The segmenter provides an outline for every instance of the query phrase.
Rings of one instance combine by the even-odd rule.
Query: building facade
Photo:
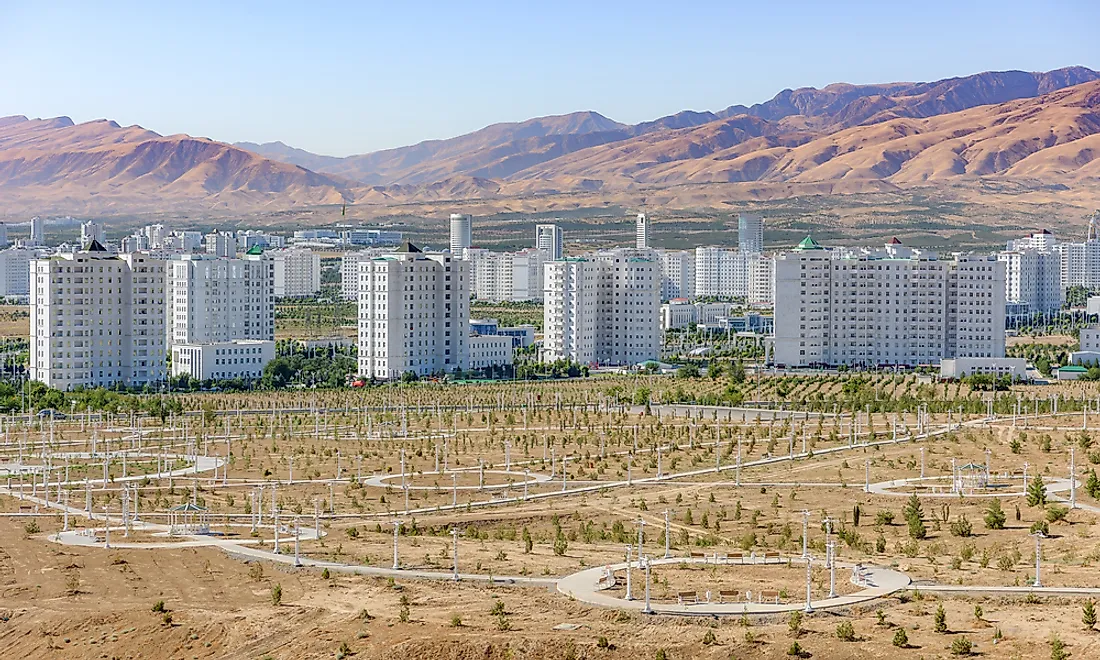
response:
[[[638,249],[650,249],[650,223],[646,213],[638,213],[635,222],[635,247]]]
[[[1056,311],[1061,308],[1065,298],[1062,283],[1062,253],[1054,249],[1049,232],[1044,231],[1027,239],[1011,242],[1008,250],[999,253],[997,258],[1005,264],[1006,276],[1006,301],[1010,306],[1026,315]]]
[[[660,260],[661,274],[661,294],[662,300],[671,300],[677,298],[690,298],[696,296],[695,275],[696,277],[695,252],[687,250],[673,251],[661,250],[657,252]]]
[[[117,385],[142,386],[165,381],[167,365],[165,316],[166,306],[165,262],[142,253],[122,255],[111,254],[93,240],[88,249],[30,261],[33,284],[31,290],[30,377],[54,388],[66,390]]]
[[[759,254],[763,252],[763,220],[761,216],[749,214],[739,214],[738,219],[738,239],[739,249],[742,253],[749,254]]]
[[[1005,265],[994,257],[957,256],[943,261],[934,253],[908,249],[894,241],[882,250],[845,251],[825,249],[807,237],[796,250],[775,258],[775,318],[774,363],[789,366],[842,365],[871,367],[883,365],[933,365],[945,358],[1004,357]]]
[[[660,353],[660,265],[657,259],[634,256],[628,251],[612,251],[584,259],[568,259],[547,264],[545,271],[543,360],[569,359],[583,364],[632,365],[658,358]]]
[[[535,248],[544,252],[546,255],[547,260],[558,260],[563,258],[564,235],[561,227],[555,224],[540,224],[536,226]]]
[[[31,272],[30,263],[32,256],[32,251],[25,248],[14,247],[0,250],[0,296],[22,297],[30,294]]]
[[[514,360],[514,343],[512,337],[503,335],[483,335],[475,334],[468,337],[469,347],[469,368],[477,370],[492,367],[512,365]]]
[[[275,342],[267,340],[238,340],[227,342],[208,344],[180,344],[172,346],[172,376],[187,375],[194,380],[230,380],[234,379],[255,380],[262,377],[265,365],[275,358]]]
[[[321,290],[321,264],[320,255],[306,249],[297,248],[281,250],[271,253],[274,277],[273,286],[275,298],[292,297],[307,297],[316,295]]]
[[[169,340],[170,345],[220,344],[236,340],[274,340],[274,263],[262,250],[254,249],[240,258],[220,258],[202,254],[182,255],[171,260],[167,265],[170,315]]]
[[[450,252],[457,258],[461,258],[464,249],[472,247],[472,216],[467,214],[450,214]]]
[[[360,263],[358,356],[359,374],[386,380],[399,378],[407,372],[425,376],[467,369],[469,364],[469,264],[448,253],[425,253],[406,241],[397,251]]]

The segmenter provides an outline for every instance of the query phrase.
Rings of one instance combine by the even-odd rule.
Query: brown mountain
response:
[[[0,199],[8,209],[23,207],[39,212],[99,213],[138,208],[150,210],[173,208],[242,209],[275,204],[279,207],[340,202],[351,197],[349,182],[260,156],[254,153],[219,142],[184,135],[162,136],[137,126],[121,127],[113,121],[99,120],[75,125],[68,117],[42,120],[19,116],[0,119]]]

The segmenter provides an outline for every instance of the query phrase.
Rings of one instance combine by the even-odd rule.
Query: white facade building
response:
[[[739,250],[715,247],[697,247],[695,253],[695,297],[718,297],[722,298],[745,297],[748,292],[749,258]]]
[[[503,253],[482,249],[470,248],[464,250],[463,259],[471,263],[470,274],[471,290],[476,299],[491,302],[517,302],[542,300],[542,278],[543,268],[546,261],[546,253],[538,249],[530,249],[517,252]]]
[[[105,226],[101,223],[93,221],[83,221],[80,226],[80,245],[82,249],[86,248],[92,241],[96,241],[102,245],[106,245],[106,239]]]
[[[1090,289],[1100,288],[1100,237],[1096,223],[1100,218],[1100,214],[1094,214],[1090,219],[1085,242],[1078,243],[1055,243],[1049,248],[1061,253],[1061,286],[1065,289],[1076,286],[1081,286]]]
[[[407,241],[397,251],[360,263],[358,355],[359,375],[395,380],[408,371],[422,376],[468,369],[469,362],[469,264],[448,253],[425,253]]]
[[[694,303],[685,299],[673,300],[661,306],[661,327],[665,330],[684,328],[694,323],[699,324],[714,324],[719,318],[732,316],[738,310],[739,306],[733,303]]]
[[[661,275],[661,294],[662,300],[671,300],[677,298],[690,298],[695,296],[696,287],[695,283],[696,269],[695,260],[696,252],[687,250],[673,251],[661,250],[657,253],[660,259]]]
[[[536,226],[535,248],[544,252],[547,256],[547,260],[558,260],[564,257],[563,253],[564,237],[562,228],[555,224],[540,224]]]
[[[7,247],[10,243],[8,235],[8,226],[4,223],[0,223],[0,248]]]
[[[469,353],[469,369],[484,369],[490,367],[512,365],[514,360],[514,344],[512,336],[500,335],[479,335],[475,334],[468,337]]]
[[[635,233],[636,243],[635,247],[638,249],[647,249],[650,247],[649,234],[649,221],[646,213],[638,213],[636,219]]]
[[[658,358],[660,353],[660,266],[657,259],[633,256],[626,250],[600,253],[589,259],[570,259],[548,263],[545,268],[543,360],[569,359],[583,364],[632,365]]]
[[[457,258],[461,258],[464,249],[472,247],[472,216],[467,214],[456,214],[450,214],[450,251]]]
[[[0,296],[13,296],[20,297],[29,295],[31,275],[30,262],[33,255],[31,250],[19,246],[0,250]]]
[[[1056,311],[1061,308],[1064,301],[1064,289],[1062,285],[1062,254],[1051,246],[1037,247],[1029,246],[1028,241],[1017,241],[1010,245],[1010,249],[998,254],[998,259],[1006,264],[1006,300],[1008,304],[1025,306],[1028,314]],[[1038,235],[1044,238],[1051,236],[1045,231]]]
[[[226,257],[230,258],[235,257],[237,252],[236,239],[235,235],[224,232],[213,232],[205,236],[205,249],[207,254],[216,257]]]
[[[776,290],[774,363],[789,366],[832,365],[866,366],[939,364],[943,358],[1004,357],[1005,265],[994,257],[957,256],[950,260],[940,260],[935,253],[906,249],[895,241],[878,251],[826,250],[807,237],[795,251],[778,256],[775,261]]]
[[[165,262],[145,254],[114,255],[93,242],[92,250],[61,254],[31,261],[33,284],[31,290],[30,377],[54,388],[68,390],[81,387],[140,386],[165,381],[167,366],[165,316],[166,303]]]
[[[262,376],[265,365],[275,358],[275,342],[268,340],[239,340],[229,342],[206,344],[180,344],[172,346],[172,376],[187,375],[194,380],[228,380],[232,379],[255,380]]]
[[[289,297],[306,297],[315,295],[321,290],[321,264],[320,255],[306,249],[286,249],[271,253],[274,269],[274,294],[276,298]]]
[[[29,242],[31,246],[45,246],[45,220],[38,216],[34,216],[30,222],[30,227]]]
[[[199,254],[178,256],[167,263],[170,317],[169,340],[170,345],[218,344],[236,340],[274,340],[274,262],[259,250],[255,249],[239,258],[221,258]]]
[[[775,262],[773,257],[761,254],[755,254],[748,259],[748,270],[746,298],[750,304],[762,306],[770,306],[774,304],[774,289],[775,283],[774,278]]]

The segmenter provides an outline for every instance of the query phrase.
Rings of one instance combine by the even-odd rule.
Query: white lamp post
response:
[[[645,605],[642,611],[647,614],[652,614],[653,612],[650,599],[650,577],[651,573],[650,566],[650,561],[647,556],[644,560],[645,574]]]
[[[458,581],[458,547],[457,543],[458,537],[458,529],[453,527],[450,532],[453,538],[453,571],[452,578],[454,581]]]
[[[631,566],[632,546],[628,545],[626,547],[626,577],[625,600],[633,600],[632,591]]]
[[[398,544],[399,532],[402,522],[396,519],[392,521],[393,527],[393,563],[392,568],[395,570],[400,570],[398,550]]]
[[[1041,570],[1041,540],[1046,536],[1040,531],[1030,535],[1035,538],[1035,577],[1033,586],[1037,588],[1042,587],[1040,574]]]
[[[806,563],[806,582],[805,586],[806,590],[806,598],[804,612],[809,613],[813,612],[813,608],[811,606],[811,588],[812,566],[813,556],[807,555],[805,559]]]
[[[802,558],[806,558],[808,555],[807,549],[808,537],[808,521],[811,513],[807,510],[802,510],[803,520],[802,549]]]
[[[664,558],[668,559],[671,556],[670,551],[670,524],[669,511],[665,509],[664,514],[665,536],[664,543],[665,541],[665,551]]]

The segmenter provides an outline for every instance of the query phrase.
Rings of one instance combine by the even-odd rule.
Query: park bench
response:
[[[682,591],[677,594],[679,604],[683,605],[692,604],[698,604],[698,593],[694,591]]]
[[[714,556],[714,563],[717,564],[721,563],[723,564],[727,563],[728,559],[728,555],[725,553],[718,553],[716,552]]]
[[[719,590],[719,603],[723,603],[727,602],[727,598],[731,602],[738,602],[739,598],[740,592],[736,590]]]
[[[780,592],[777,590],[768,589],[770,590],[761,590],[758,594],[759,602],[764,603],[770,603],[779,604]]]
[[[744,554],[741,552],[737,552],[735,553],[729,553],[727,556],[727,562],[729,561],[736,560],[740,562],[740,563],[744,563]]]
[[[706,554],[702,552],[691,551],[689,556],[694,559],[695,558],[701,558],[705,559],[706,558]]]
[[[766,563],[770,560],[778,560],[782,558],[779,552],[764,552],[763,557],[764,563]]]

